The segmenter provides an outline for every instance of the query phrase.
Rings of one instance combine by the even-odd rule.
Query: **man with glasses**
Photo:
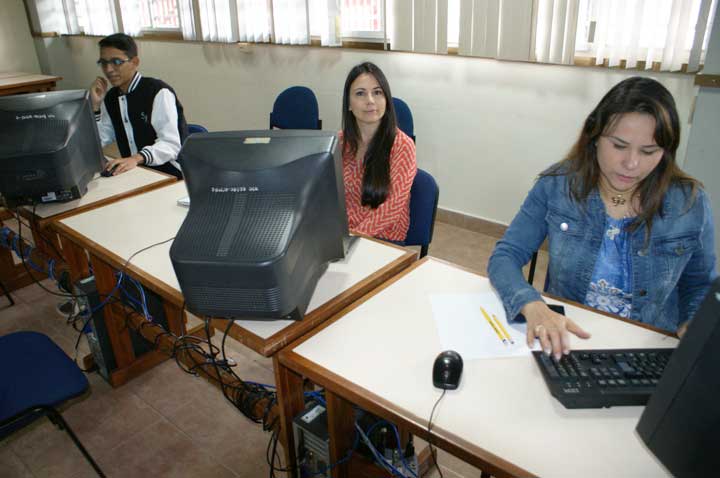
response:
[[[177,161],[177,156],[183,141],[188,134],[182,106],[172,88],[161,80],[142,76],[138,70],[140,61],[137,46],[132,37],[119,33],[104,37],[99,43],[100,57],[97,62],[106,78],[97,77],[89,89],[103,146],[116,141],[122,157],[109,161],[105,169],[115,175],[125,172],[139,165],[145,165],[175,176],[182,179],[181,168]]]

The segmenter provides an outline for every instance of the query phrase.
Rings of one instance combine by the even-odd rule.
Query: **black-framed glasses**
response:
[[[119,67],[125,63],[130,61],[130,59],[112,58],[108,60],[102,59],[102,58],[98,60],[97,61],[97,65],[101,67],[105,67],[109,65],[111,65],[115,67]]]

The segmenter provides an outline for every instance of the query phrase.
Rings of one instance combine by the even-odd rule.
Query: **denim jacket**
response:
[[[492,284],[502,299],[508,318],[516,318],[524,304],[541,299],[540,293],[527,283],[521,269],[547,237],[549,244],[549,265],[546,289],[548,293],[582,303],[585,299],[597,259],[606,225],[606,210],[598,191],[594,190],[583,204],[579,204],[570,197],[567,175],[539,177],[501,240],[497,244],[489,261],[488,272]],[[693,203],[682,188],[673,185],[664,197],[662,214],[654,217],[649,244],[645,240],[646,230],[643,224],[630,235],[632,260],[632,306],[631,319],[673,332],[684,322],[693,317],[716,275],[712,215],[705,191],[699,190]]]

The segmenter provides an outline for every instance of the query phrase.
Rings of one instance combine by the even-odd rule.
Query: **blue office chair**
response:
[[[402,100],[396,97],[393,97],[393,101],[395,110],[398,127],[415,142],[416,138],[414,132],[414,124],[412,114],[408,105]]]
[[[55,407],[86,392],[89,386],[88,380],[72,359],[48,337],[42,333],[26,331],[22,331],[0,336],[0,439],[25,426],[43,416],[47,416],[52,423],[65,430],[83,455],[99,476],[105,476]]]
[[[280,93],[276,99],[273,106],[273,110],[270,114],[270,129],[276,128],[281,129],[301,129],[318,130],[322,129],[322,122],[319,116],[319,109],[317,100],[315,95],[311,89],[303,86],[293,86]]]
[[[418,168],[410,193],[410,223],[406,239],[404,245],[411,246],[417,245],[421,246],[420,258],[427,255],[429,245],[432,239],[439,195],[439,188],[433,177],[428,173]]]
[[[534,279],[538,258],[538,251],[535,251],[532,256],[529,264],[528,277],[528,283],[533,286]],[[548,289],[550,273],[550,267],[549,262],[547,267],[543,289],[546,292]]]
[[[199,133],[207,133],[208,131],[204,126],[197,124],[189,124],[187,125],[188,129],[188,134]]]

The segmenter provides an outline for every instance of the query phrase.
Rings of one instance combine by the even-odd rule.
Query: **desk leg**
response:
[[[85,250],[69,239],[65,237],[60,237],[60,243],[65,261],[68,265],[70,270],[71,280],[73,284],[82,279],[91,276],[88,259]]]
[[[127,322],[126,310],[119,304],[107,304],[103,309],[103,314],[105,319],[113,353],[115,357],[116,367],[111,373],[110,382],[112,386],[117,387],[157,365],[168,358],[166,354],[158,350],[152,350],[138,357],[134,351],[131,339],[129,326]],[[113,291],[116,284],[115,270],[98,257],[91,255],[90,259],[92,263],[95,277],[97,290],[102,300]],[[176,321],[180,321],[179,312]]]
[[[336,463],[346,458],[347,453],[352,447],[354,439],[354,429],[355,417],[353,408],[351,403],[339,396],[326,389],[325,392],[326,396],[328,423],[328,431],[330,438],[329,449],[330,463]],[[332,471],[333,478],[349,478],[349,460],[345,460],[342,464],[336,466]]]
[[[289,476],[296,478],[298,477],[296,465],[295,447],[292,428],[293,418],[303,411],[304,407],[304,393],[302,376],[287,368],[281,364],[277,354],[273,358],[273,366],[275,373],[277,396],[280,414],[279,440],[283,446],[285,453],[285,467],[293,469]]]
[[[135,356],[126,320],[119,308],[114,306],[111,299],[109,303],[102,308],[117,367],[119,369],[129,366],[135,359]],[[114,270],[101,259],[91,254],[91,260],[96,283],[96,287],[101,302],[105,300],[113,291],[117,283]],[[118,295],[116,291],[115,296]]]
[[[28,271],[29,267],[27,268],[20,264],[15,263],[13,259],[14,254],[11,250],[0,247],[0,277],[6,289],[10,292],[27,286],[34,283],[33,277]],[[13,215],[7,210],[0,207],[0,227],[6,226],[10,227],[10,223],[13,219]],[[43,279],[38,276],[38,281]]]
[[[60,247],[60,240],[58,234],[48,227],[41,227],[40,225],[31,222],[33,239],[36,248],[47,255],[49,258],[62,259],[62,257],[58,257],[58,253],[56,251],[61,252]]]
[[[163,310],[168,324],[169,332],[170,332],[179,337],[186,334],[186,321],[185,312],[178,307],[170,303],[166,300],[163,300]]]

